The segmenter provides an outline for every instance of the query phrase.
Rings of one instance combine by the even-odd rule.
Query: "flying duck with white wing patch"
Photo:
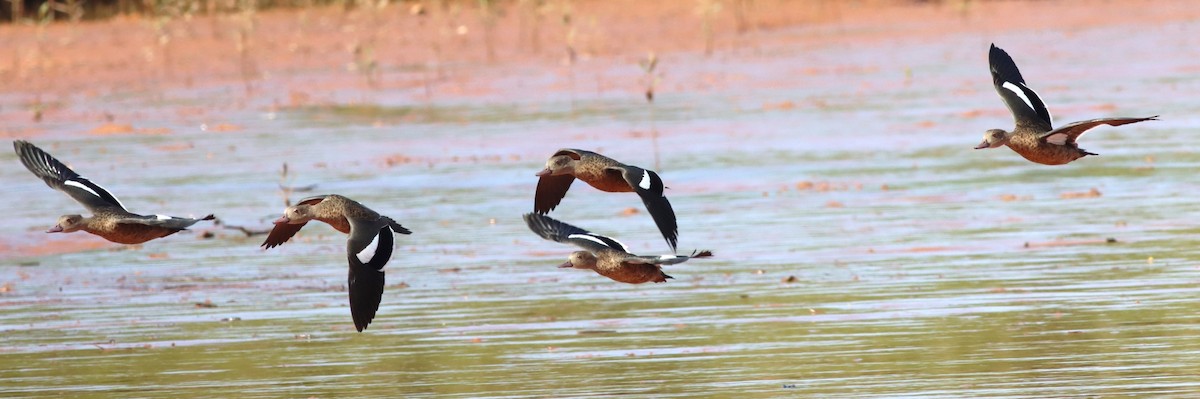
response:
[[[991,129],[985,133],[983,141],[975,149],[995,148],[1006,145],[1029,161],[1049,165],[1063,165],[1088,155],[1098,155],[1077,147],[1076,140],[1088,130],[1101,125],[1117,126],[1151,120],[1157,120],[1157,116],[1141,117],[1102,118],[1076,122],[1054,129],[1051,114],[1035,91],[1028,87],[1014,61],[1005,51],[992,44],[989,53],[990,70],[995,88],[1015,118],[1015,129],[1010,132],[1000,129]]]
[[[394,241],[393,232],[407,235],[412,233],[389,217],[380,214],[351,199],[338,195],[319,195],[300,200],[296,205],[286,208],[283,216],[274,222],[275,226],[261,246],[267,249],[281,245],[292,237],[310,220],[318,220],[349,236],[347,240],[347,253],[349,265],[348,288],[351,313],[356,329],[360,332],[368,326],[376,314],[381,301],[385,283],[383,268],[390,259],[394,251]]]
[[[673,252],[676,250],[678,231],[675,214],[670,203],[664,195],[665,186],[657,173],[631,165],[627,165],[594,152],[575,149],[560,149],[547,160],[545,169],[537,173],[539,180],[535,194],[534,213],[546,214],[557,207],[566,194],[576,177],[603,192],[636,192],[641,198],[652,218]]]
[[[691,256],[678,255],[640,256],[629,253],[628,247],[614,239],[587,231],[540,214],[530,213],[524,215],[524,219],[531,230],[544,239],[562,243],[572,244],[585,250],[573,252],[565,263],[561,264],[559,268],[571,268],[593,270],[597,273],[618,282],[637,284],[649,282],[661,283],[673,278],[662,271],[661,266],[682,263],[692,258],[712,257],[711,251],[694,251]]]
[[[46,232],[51,233],[68,233],[82,230],[113,242],[124,244],[138,244],[177,233],[202,220],[211,220],[215,217],[210,214],[200,219],[175,217],[163,215],[140,215],[129,212],[116,197],[100,186],[83,177],[49,154],[28,142],[19,140],[14,142],[15,151],[26,168],[42,180],[50,187],[65,193],[81,204],[93,214],[90,218],[75,214],[61,216],[56,225]]]

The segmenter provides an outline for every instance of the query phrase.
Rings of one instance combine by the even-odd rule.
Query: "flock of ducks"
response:
[[[690,255],[675,255],[678,235],[675,213],[664,193],[664,182],[656,172],[620,162],[594,152],[576,149],[560,149],[547,160],[545,169],[535,173],[539,179],[535,193],[533,212],[524,215],[525,222],[533,232],[544,239],[580,247],[559,267],[590,270],[618,282],[634,284],[664,282],[672,277],[663,272],[662,266],[681,263],[691,259],[711,257],[712,253],[706,250],[693,251]],[[384,268],[394,252],[394,234],[408,235],[413,233],[394,220],[344,196],[330,194],[305,198],[285,209],[260,247],[268,249],[284,244],[312,220],[320,221],[347,235],[348,287],[351,316],[358,332],[368,327],[377,312],[385,285]],[[182,231],[200,221],[215,219],[211,214],[199,219],[159,215],[140,215],[131,212],[110,192],[80,175],[52,156],[29,142],[17,140],[13,147],[26,168],[52,188],[63,192],[92,212],[90,217],[74,214],[61,216],[48,233],[65,233],[84,231],[120,244],[139,244]],[[1100,118],[1073,123],[1054,129],[1050,113],[1038,95],[1027,86],[1012,58],[993,44],[989,53],[989,64],[995,88],[1015,118],[1015,128],[1011,131],[989,129],[976,149],[1007,146],[1029,161],[1049,165],[1062,165],[1094,153],[1078,148],[1077,139],[1086,131],[1100,125],[1117,126],[1157,119],[1157,116],[1138,118]],[[634,192],[640,197],[671,250],[671,255],[641,256],[630,253],[628,247],[618,241],[545,216],[559,205],[576,178],[604,192]]]

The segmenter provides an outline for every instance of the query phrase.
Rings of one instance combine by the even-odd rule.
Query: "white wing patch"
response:
[[[1056,145],[1065,145],[1068,137],[1068,135],[1064,133],[1057,133],[1046,137],[1045,141],[1049,143]]]
[[[583,239],[595,242],[605,246],[609,246],[609,244],[598,238],[588,235],[582,234],[572,234],[568,235],[568,239]]]
[[[84,190],[88,192],[97,197],[101,197],[97,192],[83,184],[76,181],[71,180],[67,180],[63,182],[66,185],[76,187]]]
[[[645,190],[649,190],[651,187],[651,183],[650,172],[646,170],[643,170],[643,175],[639,183],[639,187]]]
[[[596,236],[585,234],[572,234],[567,237],[569,239],[583,239],[598,243],[606,247],[611,247],[611,245],[607,243],[603,240]],[[613,248],[628,252],[628,248],[622,243],[612,238],[604,237],[618,244],[621,248]]]
[[[155,215],[155,216],[157,220],[169,220],[173,218],[170,216],[158,214]]]
[[[1037,110],[1034,106],[1029,98],[1025,94],[1023,90],[1012,83],[1007,81],[1002,84],[1003,88],[1007,89],[1015,94],[1025,102],[1029,107],[1031,109],[1037,112]]]
[[[680,258],[680,256],[676,255],[660,255],[659,258],[661,260],[672,260],[678,258]]]
[[[77,181],[73,180],[64,180],[64,185],[76,187],[84,190],[89,193],[96,196],[96,197],[103,198],[102,196],[91,188]],[[109,192],[109,196],[113,198],[121,208],[125,208],[123,204],[120,200],[113,196]]]
[[[373,259],[377,249],[380,234],[376,233],[371,242],[362,250],[356,254],[357,258],[364,264],[370,263]]]

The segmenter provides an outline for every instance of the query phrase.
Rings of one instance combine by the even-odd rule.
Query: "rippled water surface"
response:
[[[706,58],[688,53],[664,55],[665,82],[652,107],[631,86],[596,92],[587,81],[636,82],[638,70],[630,65],[584,65],[573,92],[548,89],[567,77],[561,68],[545,71],[477,69],[499,94],[431,101],[408,92],[367,92],[360,100],[292,107],[253,106],[228,118],[238,131],[214,132],[167,111],[180,102],[200,106],[221,100],[221,91],[93,99],[100,105],[145,108],[145,125],[170,128],[169,135],[86,135],[90,125],[54,124],[33,141],[114,192],[135,211],[187,215],[214,212],[227,224],[264,229],[284,206],[278,187],[280,166],[289,163],[289,184],[350,196],[411,228],[415,234],[399,237],[379,315],[364,334],[353,331],[346,299],[344,237],[324,225],[309,225],[293,242],[266,252],[257,247],[263,238],[203,225],[197,231],[127,248],[109,245],[0,259],[0,397],[544,397],[649,394],[661,397],[730,396],[960,397],[967,396],[1069,397],[1138,395],[1192,397],[1200,392],[1200,271],[1197,143],[1200,24],[1158,27],[1110,27],[1075,32],[944,38],[935,42],[890,39],[864,46],[765,47]],[[531,208],[536,170],[560,146],[593,149],[632,164],[659,168],[680,221],[680,250],[712,249],[717,257],[670,266],[668,284],[625,286],[584,271],[555,269],[573,248],[538,239],[520,220]],[[1061,123],[1094,117],[1163,115],[1161,121],[1091,131],[1081,146],[1099,154],[1060,168],[1030,164],[1008,149],[972,151],[985,129],[1013,123],[986,75],[986,48],[993,39],[1009,50]],[[83,209],[33,178],[10,153],[0,152],[7,207],[3,235],[12,245],[52,247],[93,237],[41,235],[57,215]],[[640,254],[662,254],[667,248],[636,195],[602,193],[578,183],[552,216],[622,240]],[[545,96],[509,95],[546,90]]]

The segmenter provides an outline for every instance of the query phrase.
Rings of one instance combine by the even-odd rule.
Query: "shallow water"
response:
[[[686,53],[664,55],[665,84],[652,108],[633,90],[562,89],[563,69],[521,74],[501,68],[466,69],[500,93],[433,101],[409,92],[366,92],[367,105],[345,102],[278,109],[260,103],[226,115],[239,131],[209,132],[171,109],[221,102],[220,90],[95,99],[96,106],[146,109],[141,126],[169,128],[167,135],[86,135],[91,124],[54,124],[33,141],[116,193],[133,211],[197,215],[214,211],[228,224],[264,229],[283,206],[277,185],[281,164],[289,163],[292,184],[350,196],[413,229],[386,270],[389,282],[378,317],[365,333],[354,333],[346,307],[344,237],[325,226],[309,226],[293,242],[266,252],[257,247],[263,238],[213,228],[212,240],[186,233],[133,248],[116,247],[4,259],[0,271],[0,395],[7,397],[474,397],[654,395],[661,397],[729,396],[964,397],[1194,396],[1200,389],[1200,320],[1194,302],[1200,292],[1195,215],[1197,104],[1188,100],[1200,87],[1195,43],[1200,23],[1156,27],[1120,26],[1073,32],[947,38],[934,43],[891,39],[860,46],[762,47],[708,58]],[[681,250],[712,249],[717,257],[669,267],[669,284],[624,286],[590,273],[554,268],[573,249],[534,237],[519,218],[530,206],[540,164],[558,147],[590,148],[647,168],[657,163],[649,131],[658,130],[658,165],[679,218]],[[988,80],[985,50],[990,39],[1009,50],[1060,121],[1115,115],[1163,115],[1163,120],[1088,133],[1083,147],[1099,154],[1060,168],[1032,165],[1007,149],[971,151],[985,129],[1012,124]],[[640,254],[662,253],[667,249],[636,196],[600,193],[579,183],[551,216],[622,240]],[[40,234],[62,212],[80,207],[31,178],[11,153],[0,153],[7,200],[38,198],[7,212],[4,241],[19,247],[90,239]],[[597,88],[636,78],[636,67],[581,65],[576,82],[594,79]],[[1082,51],[1100,40],[1110,46],[1107,52]],[[1115,48],[1125,63],[1110,63]]]

